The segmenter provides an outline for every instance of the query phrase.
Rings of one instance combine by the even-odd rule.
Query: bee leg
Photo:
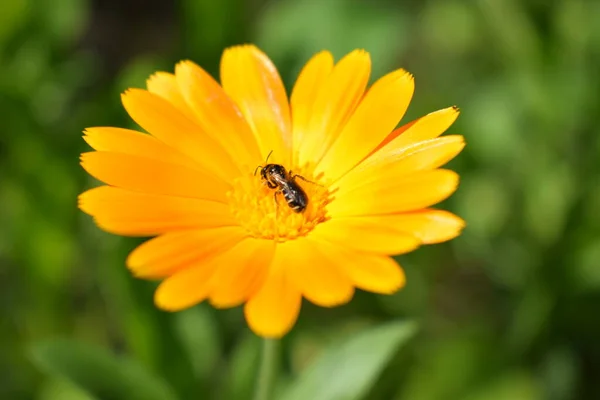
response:
[[[298,178],[306,182],[319,186],[323,187],[323,185],[317,183],[309,180],[300,175],[294,174],[290,169],[289,174],[291,179],[294,180],[297,178]]]
[[[262,180],[262,184],[270,189],[274,189],[278,186],[272,183],[267,180]]]

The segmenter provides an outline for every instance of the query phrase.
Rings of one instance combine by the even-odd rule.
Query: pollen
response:
[[[321,176],[313,176],[310,168],[306,167],[293,170],[294,175],[299,175],[294,180],[305,192],[308,198],[307,208],[300,212],[296,212],[289,207],[282,193],[278,193],[277,189],[270,189],[261,178],[259,173],[241,176],[234,181],[233,190],[227,193],[231,211],[241,226],[245,228],[253,237],[283,242],[307,235],[311,231],[319,224],[327,220],[327,205],[333,200],[330,191],[320,182]]]

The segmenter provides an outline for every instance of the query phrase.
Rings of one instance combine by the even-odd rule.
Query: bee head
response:
[[[285,178],[287,173],[286,172],[285,168],[281,165],[277,164],[268,164],[262,169],[261,173],[265,179],[268,176],[278,176],[283,177]]]

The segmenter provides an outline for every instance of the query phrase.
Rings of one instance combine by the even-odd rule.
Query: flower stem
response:
[[[279,356],[279,340],[273,339],[263,339],[263,344],[261,357],[260,368],[258,373],[254,396],[254,400],[270,400],[272,397],[273,391],[277,376]]]

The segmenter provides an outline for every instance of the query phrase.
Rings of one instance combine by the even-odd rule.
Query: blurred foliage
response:
[[[152,304],[153,283],[133,279],[123,266],[126,255],[139,241],[104,234],[76,209],[76,194],[95,183],[78,166],[78,153],[87,150],[79,132],[87,125],[133,126],[120,106],[119,93],[131,86],[143,86],[148,75],[158,69],[171,70],[178,60],[189,57],[216,74],[222,48],[236,43],[255,42],[273,58],[289,88],[303,63],[316,51],[327,48],[337,57],[359,46],[372,53],[375,77],[400,66],[416,75],[417,91],[405,121],[456,103],[464,111],[450,132],[466,135],[468,147],[450,166],[462,174],[462,188],[443,206],[460,214],[469,224],[462,237],[450,243],[424,248],[400,258],[409,278],[406,289],[391,297],[359,293],[351,304],[329,311],[306,305],[295,329],[283,342],[283,368],[277,392],[285,399],[376,399],[559,400],[600,398],[600,213],[600,136],[596,119],[600,111],[600,3],[592,0],[472,0],[395,1],[391,0],[182,0],[174,3],[155,0],[3,0],[0,6],[0,204],[0,399],[247,399],[251,395],[261,342],[246,329],[240,309],[217,312],[203,305],[179,314],[160,313]],[[396,319],[414,319],[422,326],[414,339],[399,347],[410,335],[376,325]]]

